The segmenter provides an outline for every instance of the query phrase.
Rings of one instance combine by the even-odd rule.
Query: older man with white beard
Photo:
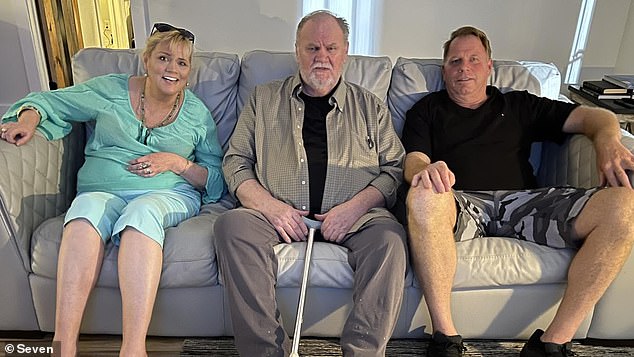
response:
[[[392,126],[390,114],[384,102],[368,91],[342,79],[343,66],[347,58],[349,29],[346,20],[326,11],[318,11],[305,16],[298,25],[295,44],[299,73],[286,79],[256,87],[241,114],[224,159],[223,168],[230,192],[238,199],[242,207],[230,211],[219,217],[215,225],[220,266],[230,301],[230,310],[237,349],[242,356],[284,356],[290,353],[290,341],[283,327],[275,299],[277,263],[273,248],[276,244],[305,241],[308,230],[302,218],[306,216],[322,222],[321,233],[316,239],[342,245],[349,249],[349,262],[355,273],[353,309],[344,327],[341,340],[344,356],[383,356],[400,310],[407,259],[405,231],[387,209],[395,203],[396,189],[402,180],[403,148]]]

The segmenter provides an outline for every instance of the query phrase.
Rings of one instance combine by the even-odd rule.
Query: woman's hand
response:
[[[9,143],[19,146],[26,144],[31,140],[39,123],[39,114],[33,110],[24,110],[21,114],[18,122],[8,122],[0,125],[0,139],[7,141]]]
[[[142,177],[152,177],[167,171],[171,171],[180,175],[189,166],[190,162],[186,159],[176,154],[163,152],[146,155],[130,161],[127,170]]]

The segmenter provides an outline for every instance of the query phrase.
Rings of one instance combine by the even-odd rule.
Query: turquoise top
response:
[[[15,121],[18,109],[25,104],[38,109],[42,117],[37,129],[49,140],[57,140],[68,134],[72,127],[70,122],[83,122],[94,121],[94,129],[90,135],[85,148],[85,162],[78,172],[77,192],[152,189],[169,189],[190,182],[169,170],[152,177],[142,177],[126,170],[129,161],[138,157],[157,152],[168,152],[177,154],[207,168],[208,174],[202,198],[203,203],[216,202],[225,194],[226,188],[221,169],[223,153],[217,137],[215,123],[204,103],[189,90],[185,90],[184,101],[175,121],[165,126],[154,128],[145,145],[137,140],[142,125],[134,113],[129,96],[129,74],[110,74],[90,79],[83,83],[53,91],[32,93],[12,105],[4,115],[2,121]]]

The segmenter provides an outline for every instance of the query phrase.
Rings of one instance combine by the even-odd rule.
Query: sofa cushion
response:
[[[213,224],[217,217],[231,207],[233,203],[228,200],[203,206],[199,215],[182,222],[177,226],[166,229],[163,253],[163,265],[159,288],[172,288],[213,286],[218,284],[218,270],[216,262],[215,248],[212,240]],[[45,221],[37,228],[32,238],[32,251],[31,268],[34,274],[55,280],[57,272],[57,263],[63,228],[63,215]],[[101,287],[118,288],[117,258],[118,254],[118,248],[109,242],[106,246],[103,263],[97,285]]]
[[[216,123],[219,141],[225,150],[237,119],[236,107],[237,84],[240,73],[239,57],[235,54],[231,54],[216,52],[194,52],[189,80],[189,87],[206,105],[210,111]],[[80,83],[96,76],[112,73],[128,73],[134,75],[141,75],[144,71],[140,50],[131,50],[95,48],[86,48],[79,51],[72,59],[73,77],[75,83]]]
[[[248,99],[251,92],[257,85],[271,81],[285,78],[297,72],[297,65],[295,54],[291,52],[279,52],[259,50],[253,50],[245,53],[241,61],[241,76],[239,81],[238,100],[238,114]],[[382,99],[386,100],[389,86],[392,64],[389,57],[374,57],[358,55],[349,55],[345,65],[343,76],[345,80],[360,85],[369,90]]]
[[[340,288],[348,289],[352,288],[354,280],[354,273],[348,262],[348,249],[340,245],[324,242],[315,242],[312,253],[308,282],[311,287]],[[295,242],[291,244],[282,243],[275,246],[274,249],[278,261],[277,288],[300,287],[301,285],[305,257],[306,242]],[[409,268],[405,277],[405,286],[411,286],[414,280],[412,271]]]
[[[453,284],[453,290],[466,289],[483,289],[509,287],[523,285],[563,283],[567,281],[567,269],[576,251],[571,249],[555,249],[533,243],[512,238],[494,237],[483,237],[457,243],[457,269]],[[419,286],[417,281],[414,286]]]
[[[522,285],[563,283],[567,281],[567,270],[575,251],[571,249],[555,249],[512,238],[486,237],[457,243],[457,268],[453,289],[470,289],[506,287]],[[347,261],[347,249],[339,245],[316,241],[313,251],[309,276],[309,286],[332,288],[351,288],[353,283],[353,272]],[[301,284],[306,245],[305,241],[291,244],[280,244],[274,247],[278,261],[278,287],[299,287]],[[408,271],[404,286],[419,286],[412,271]]]
[[[310,286],[336,288],[350,288],[354,281],[352,269],[348,263],[347,248],[339,245],[322,242],[315,242],[312,253],[311,264],[308,281]],[[277,287],[297,287],[301,286],[304,262],[305,258],[306,242],[297,242],[290,244],[278,244],[274,248],[278,262]]]

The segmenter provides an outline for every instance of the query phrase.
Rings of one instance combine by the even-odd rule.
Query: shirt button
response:
[[[302,210],[306,210],[306,206],[302,206]]]
[[[298,107],[298,111],[301,111],[303,109],[300,107]]]
[[[300,158],[300,162],[303,163],[304,161],[303,157],[301,160]]]
[[[301,181],[301,184],[304,185],[305,185],[305,181]]]

